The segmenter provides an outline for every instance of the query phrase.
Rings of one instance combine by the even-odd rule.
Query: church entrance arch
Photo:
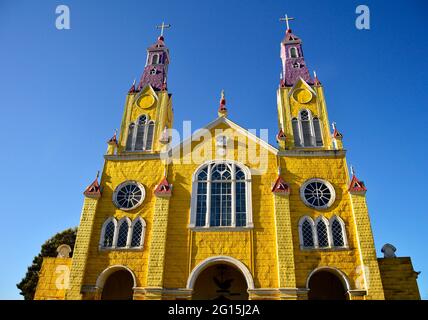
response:
[[[224,256],[222,257],[216,257],[208,259],[202,262],[194,269],[189,277],[187,288],[193,290],[192,300],[245,300],[249,298],[248,289],[253,289],[254,287],[252,276],[244,264],[233,258]]]

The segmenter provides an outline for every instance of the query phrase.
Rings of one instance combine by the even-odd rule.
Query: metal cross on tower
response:
[[[160,35],[162,38],[164,31],[165,28],[169,28],[172,26],[169,24],[165,24],[163,21],[161,25],[157,25],[156,27],[157,29],[161,29],[161,33]]]
[[[285,21],[286,23],[287,30],[291,29],[290,28],[289,25],[289,21],[291,20],[295,20],[295,18],[291,17],[289,18],[287,15],[286,13],[284,18],[280,18],[280,21]]]

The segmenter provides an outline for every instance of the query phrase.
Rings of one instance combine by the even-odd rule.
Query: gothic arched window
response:
[[[316,146],[321,146],[323,145],[321,129],[319,118],[315,117],[313,119],[313,125],[314,129],[315,137]]]
[[[144,220],[143,219],[139,217],[132,222],[132,235],[131,242],[130,246],[133,248],[139,248],[143,247],[144,243],[145,229],[146,225]]]
[[[249,169],[242,165],[227,161],[211,161],[199,168],[194,174],[193,179],[191,218],[190,227],[252,227],[251,184],[251,177]]]
[[[294,139],[295,146],[300,147],[302,146],[307,147],[323,146],[322,133],[320,121],[318,117],[312,117],[312,113],[306,109],[301,109],[298,118],[292,118],[292,124]]]
[[[330,221],[331,231],[332,243],[334,247],[346,247],[347,245],[345,227],[344,223],[339,217],[335,216],[333,216]]]
[[[133,147],[133,143],[134,131],[135,126],[134,123],[131,123],[128,128],[128,133],[126,145],[126,149],[127,151],[131,151]]]
[[[123,248],[128,246],[128,237],[130,226],[130,224],[129,219],[125,218],[121,220],[120,220],[118,224],[118,228],[117,245],[115,245],[119,248]]]
[[[154,120],[149,120],[149,117],[143,113],[137,120],[135,124],[131,123],[128,130],[128,134],[126,148],[127,151],[151,151],[153,147],[154,132],[155,124]]]
[[[292,121],[292,127],[294,139],[295,146],[301,146],[300,133],[299,126],[299,122],[297,118],[293,118]]]
[[[158,64],[159,62],[159,56],[160,55],[156,54],[152,56],[152,64]]]
[[[328,227],[328,223],[326,219],[322,217],[319,217],[316,222],[317,242],[319,248],[324,248],[329,247],[329,240]]]
[[[136,134],[135,145],[134,150],[144,150],[144,145],[146,130],[147,116],[145,115],[141,115],[138,120],[138,124]]]
[[[102,227],[100,246],[106,248],[110,248],[114,246],[115,233],[117,222],[114,218],[109,218],[109,219],[105,221]]]
[[[150,121],[147,126],[147,130],[146,143],[145,150],[151,150],[152,148],[154,132],[154,121]]]
[[[292,58],[296,58],[300,55],[298,55],[298,51],[296,47],[291,47],[290,50],[290,57]]]
[[[300,243],[302,248],[314,248],[315,244],[314,237],[314,224],[313,220],[309,217],[305,216],[300,220],[299,225]]]

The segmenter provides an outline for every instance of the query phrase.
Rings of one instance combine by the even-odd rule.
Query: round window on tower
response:
[[[333,203],[335,199],[335,191],[333,186],[329,182],[319,179],[310,179],[304,183],[300,189],[300,194],[303,201],[307,206],[318,209],[324,209],[330,207]]]
[[[145,197],[145,190],[143,185],[138,182],[134,181],[126,181],[117,186],[113,194],[113,201],[116,206],[120,209],[126,211],[134,209],[140,205],[143,201]]]

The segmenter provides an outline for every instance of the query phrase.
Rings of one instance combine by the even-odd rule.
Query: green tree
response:
[[[20,294],[23,295],[25,300],[33,300],[35,292],[39,277],[39,274],[44,257],[56,257],[57,255],[56,250],[58,246],[62,244],[66,244],[70,246],[73,250],[76,238],[77,228],[71,228],[58,233],[48,240],[42,245],[40,253],[34,257],[32,264],[28,267],[27,272],[24,278],[17,284],[17,288],[20,289]],[[73,251],[70,254],[72,257]]]

